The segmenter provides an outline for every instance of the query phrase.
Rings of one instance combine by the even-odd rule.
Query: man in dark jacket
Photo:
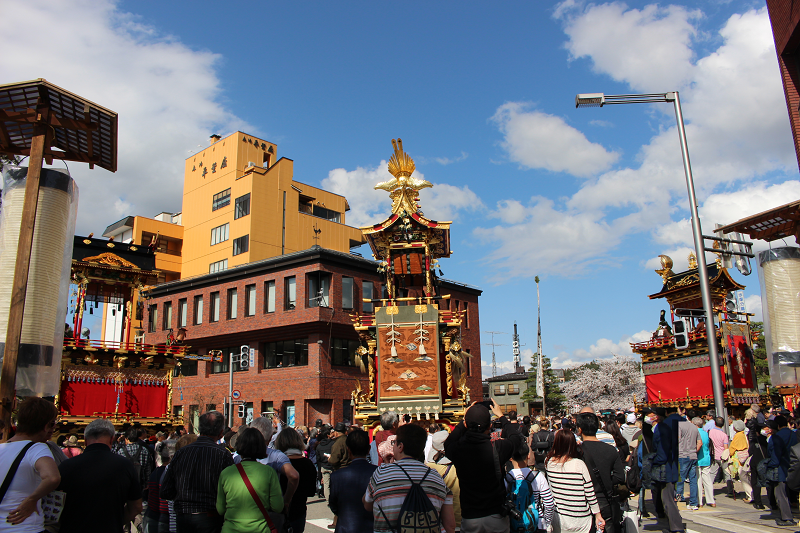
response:
[[[455,466],[460,486],[460,500],[462,517],[461,528],[462,533],[470,533],[480,531],[507,531],[509,527],[508,517],[502,516],[502,507],[506,494],[502,470],[503,465],[510,460],[513,450],[512,442],[501,438],[492,443],[490,439],[491,423],[491,413],[484,405],[473,402],[465,414],[463,423],[457,425],[444,443],[445,454]],[[497,403],[492,399],[492,413],[498,417],[503,428],[508,422]]]
[[[675,501],[675,485],[679,477],[679,462],[678,425],[684,418],[676,412],[666,417],[666,410],[661,407],[655,407],[652,414],[658,419],[654,431],[653,441],[656,451],[651,472],[653,488],[660,494],[662,504],[669,522],[669,530],[673,532],[684,531],[683,522]]]
[[[541,472],[545,473],[545,459],[550,450],[554,441],[554,433],[549,430],[549,420],[544,418],[539,422],[540,430],[530,436],[530,446],[537,470]]]
[[[797,524],[793,519],[786,491],[786,483],[790,465],[790,450],[797,442],[797,438],[794,432],[788,428],[788,423],[785,417],[779,415],[767,423],[773,433],[768,443],[768,450],[770,457],[767,463],[767,479],[770,485],[774,490],[775,495],[781,515],[780,519],[776,520],[777,526],[793,526]]]
[[[335,533],[357,533],[373,531],[373,514],[365,510],[361,499],[365,492],[371,477],[377,467],[369,463],[366,458],[370,450],[369,436],[364,430],[355,430],[346,437],[345,442],[352,460],[348,467],[337,470],[331,474],[330,484],[331,492],[329,500],[329,506],[334,514],[339,518],[336,523]]]
[[[760,407],[754,403],[752,408],[759,408],[755,417],[746,420],[745,423],[748,432],[747,436],[748,440],[751,471],[752,502],[755,509],[763,510],[765,508],[762,502],[761,486],[759,477],[757,474],[757,466],[760,462],[768,457],[767,450],[768,443],[766,436],[762,435],[762,431],[766,426],[766,418],[760,413]],[[771,509],[777,506],[776,502],[771,502]]]
[[[583,440],[581,447],[585,462],[589,470],[601,512],[606,524],[604,530],[609,533],[619,533],[619,524],[621,520],[621,514],[620,507],[613,494],[613,486],[625,482],[625,471],[618,451],[614,446],[599,441],[596,436],[599,426],[599,418],[593,413],[586,412],[577,415],[578,436]]]

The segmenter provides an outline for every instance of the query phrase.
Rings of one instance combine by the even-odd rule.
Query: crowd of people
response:
[[[743,501],[763,510],[762,486],[779,526],[793,525],[792,508],[797,507],[800,484],[800,448],[790,413],[750,407],[741,419],[716,417],[714,412],[698,413],[689,407],[670,410],[659,407],[635,412],[605,412],[598,416],[590,406],[568,417],[535,418],[504,415],[495,402],[474,402],[456,426],[414,420],[386,410],[372,434],[355,424],[324,425],[320,419],[313,428],[285,428],[276,417],[259,417],[233,431],[216,410],[200,415],[197,435],[181,431],[152,435],[134,426],[121,435],[107,419],[95,419],[85,428],[82,447],[74,434],[52,443],[57,414],[53,402],[31,397],[20,404],[14,436],[0,446],[0,531],[43,532],[98,531],[164,533],[304,532],[308,497],[324,497],[335,518],[328,527],[338,533],[414,531],[418,533],[573,532],[624,532],[653,512],[671,532],[685,530],[677,502],[686,500],[688,512],[715,505],[714,484],[724,482],[726,495],[736,500],[735,479],[745,488]]]

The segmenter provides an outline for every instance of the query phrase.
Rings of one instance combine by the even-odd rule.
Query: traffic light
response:
[[[736,258],[734,262],[736,267],[743,275],[748,276],[752,273],[749,257],[739,255]],[[751,254],[752,252],[752,245],[737,244],[733,244],[734,251]],[[743,241],[743,237],[741,233],[733,233],[733,239]]]
[[[244,404],[240,404],[239,406],[238,404],[238,411],[237,413],[239,418],[245,418],[246,414],[246,407]]]
[[[249,368],[249,345],[242,345],[240,355],[240,369],[245,370]]]
[[[738,310],[738,305],[736,297],[736,293],[734,291],[730,291],[726,294],[725,301],[725,310],[730,314],[736,313]]]
[[[683,319],[673,321],[673,331],[675,346],[676,349],[686,349],[689,344],[688,330],[689,331],[687,320]]]

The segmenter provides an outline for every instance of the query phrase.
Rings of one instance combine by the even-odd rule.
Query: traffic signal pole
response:
[[[233,427],[233,400],[232,396],[233,388],[233,352],[229,352],[229,376],[228,415],[228,427]]]

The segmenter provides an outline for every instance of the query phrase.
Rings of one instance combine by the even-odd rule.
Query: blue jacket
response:
[[[349,465],[333,472],[330,481],[329,507],[338,518],[335,533],[361,533],[373,531],[373,514],[365,509],[361,499],[365,493],[369,482],[377,466],[369,463],[366,459],[354,459]]]
[[[656,454],[653,461],[654,466],[666,465],[666,482],[671,483],[677,482],[679,478],[679,467],[678,454],[679,450],[678,441],[678,423],[685,420],[675,412],[656,425],[654,432],[654,445],[656,449]]]
[[[778,468],[778,482],[785,482],[787,478],[790,461],[790,448],[798,443],[796,434],[789,428],[785,427],[770,437],[768,443],[768,452],[770,456],[767,468]]]

